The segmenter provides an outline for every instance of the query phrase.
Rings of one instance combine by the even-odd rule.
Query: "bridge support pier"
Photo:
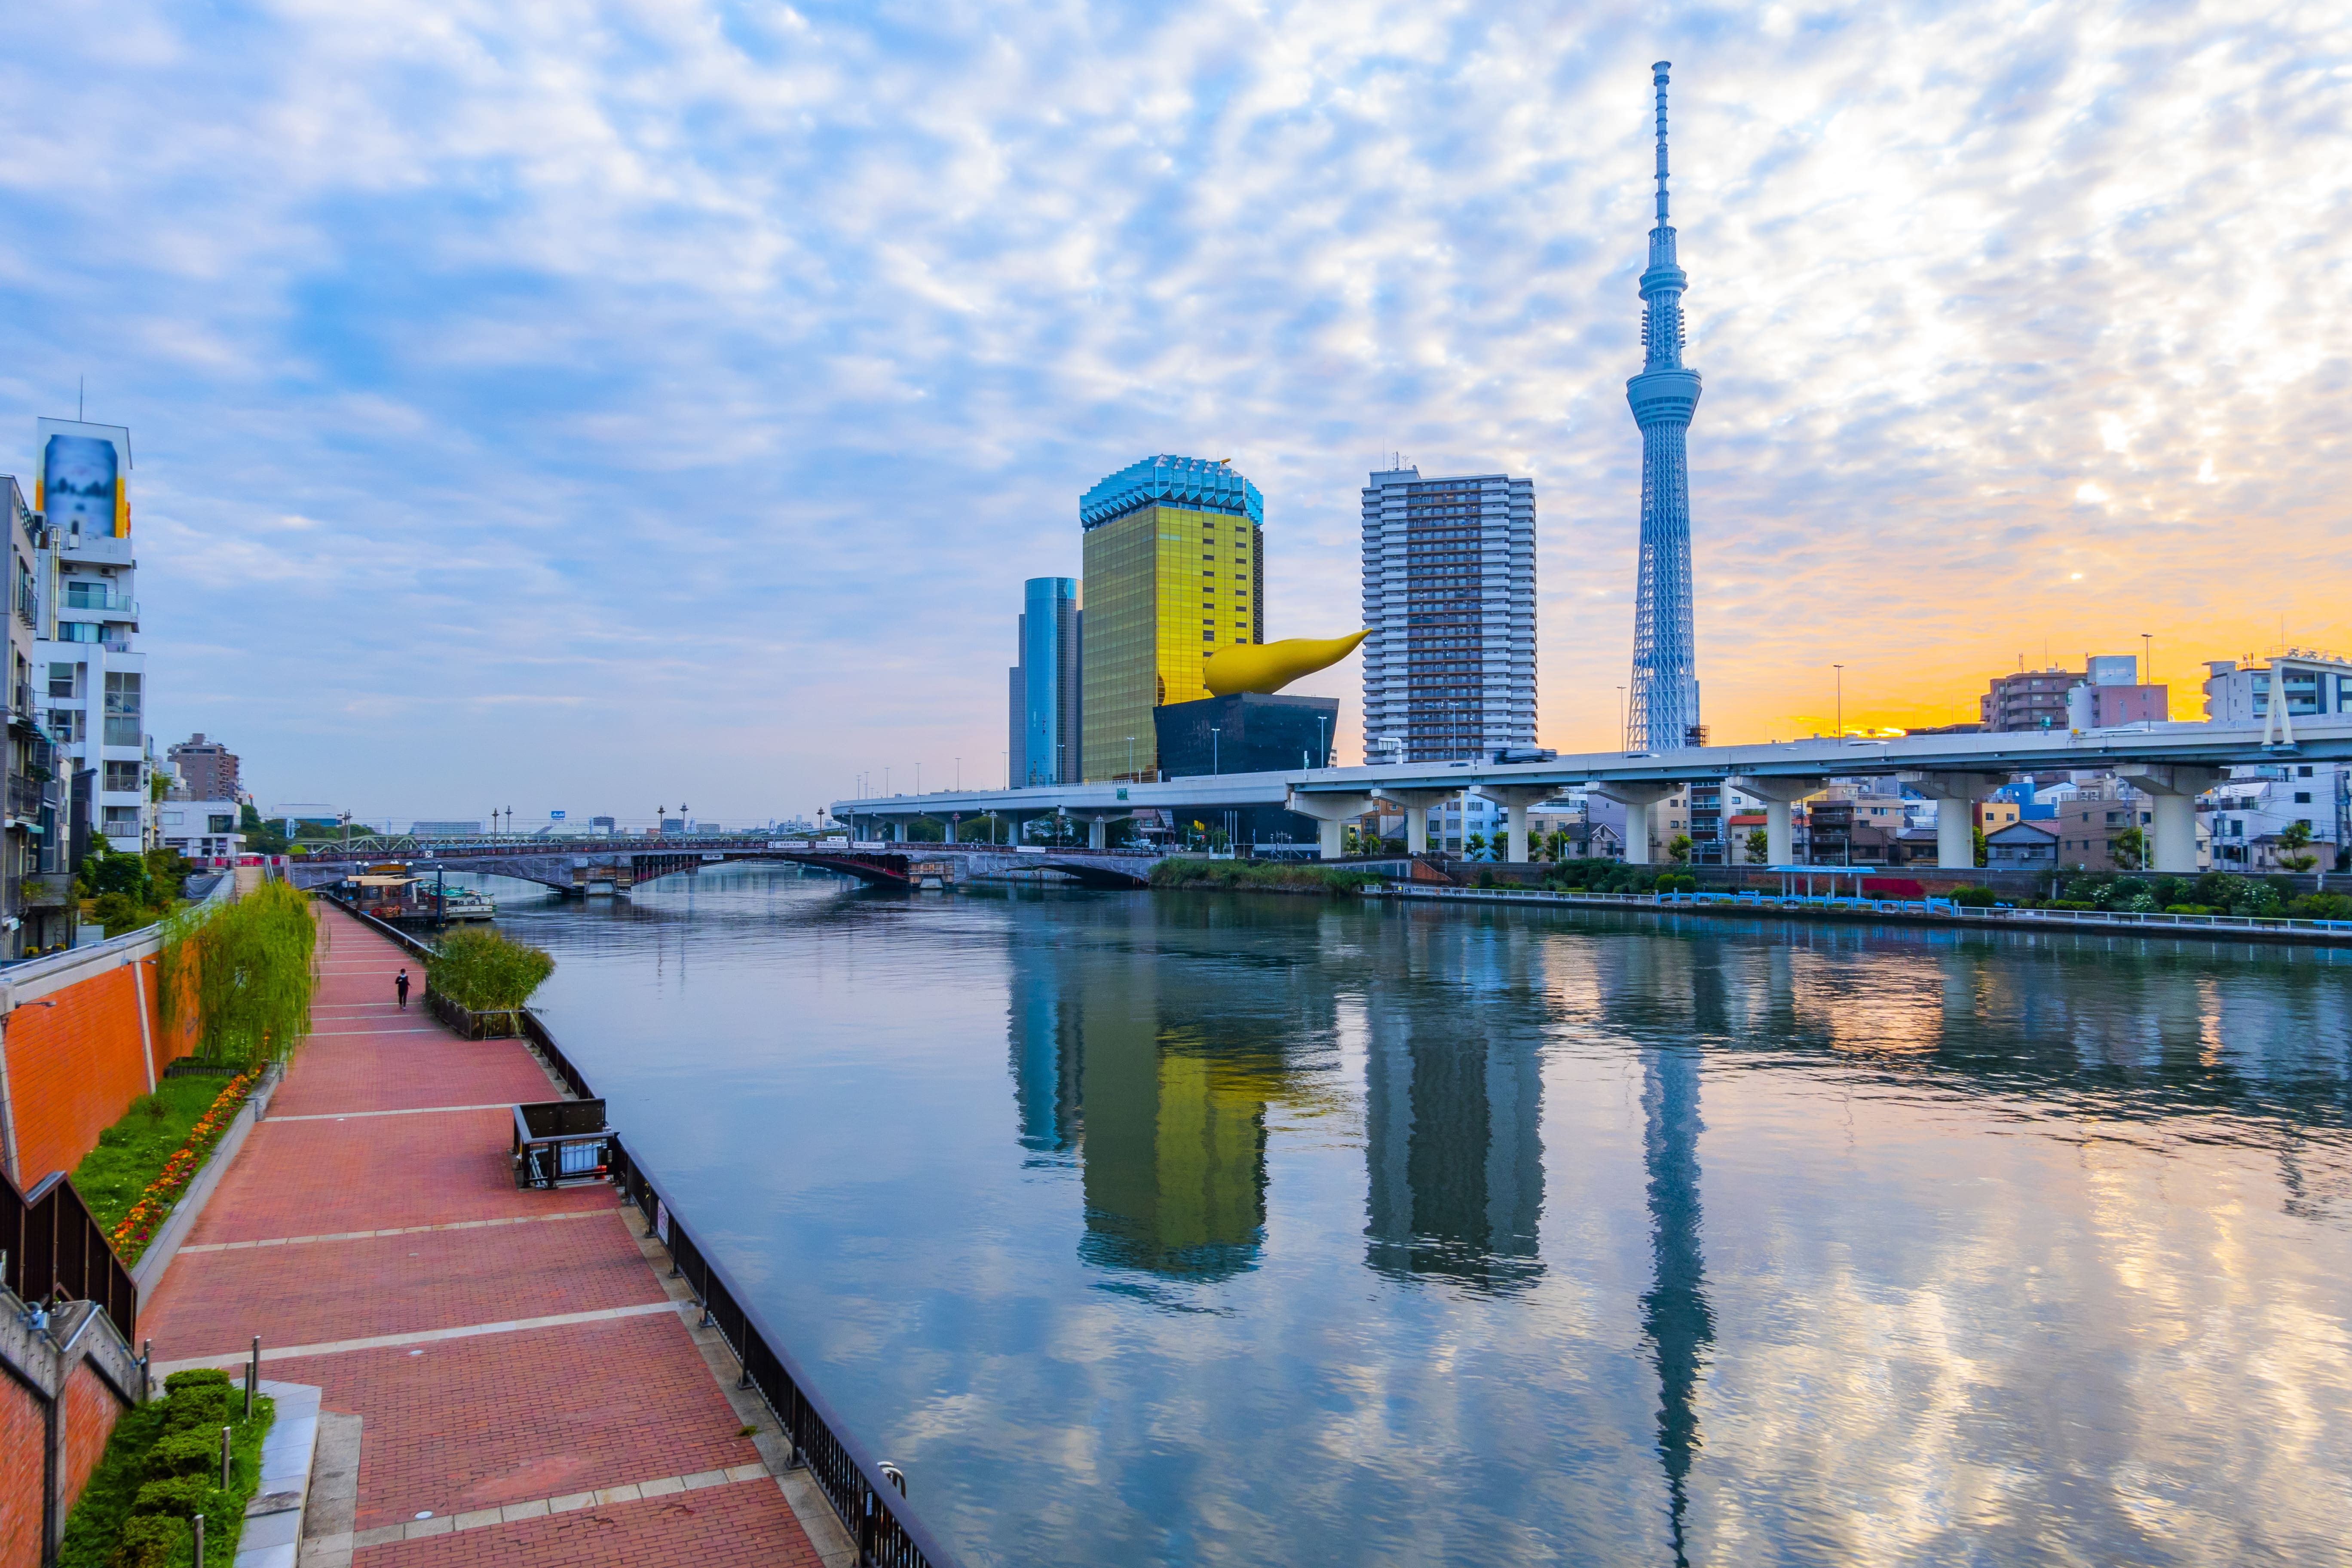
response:
[[[1325,860],[1341,858],[1344,853],[1343,824],[1371,810],[1374,796],[1370,792],[1355,793],[1303,795],[1293,789],[1286,794],[1286,809],[1314,819],[1318,823],[1318,856]]]
[[[1530,806],[1553,797],[1558,792],[1557,786],[1549,785],[1481,785],[1478,793],[1506,809],[1507,827],[1507,861],[1523,863],[1529,860],[1528,813]]]
[[[1088,820],[1088,846],[1090,849],[1100,851],[1108,848],[1108,819],[1097,816]]]
[[[1669,797],[1681,786],[1678,783],[1664,781],[1612,781],[1589,786],[1590,791],[1626,806],[1627,822],[1623,857],[1627,864],[1648,864],[1651,859],[1650,808]]]
[[[1975,804],[1990,798],[2007,780],[2004,774],[1956,772],[1906,772],[1896,774],[1898,782],[1937,802],[1937,867],[1942,869],[1975,868],[1974,832]]]
[[[1400,805],[1405,813],[1408,852],[1416,856],[1428,852],[1428,817],[1430,810],[1454,797],[1460,792],[1447,789],[1382,789],[1380,795]]]
[[[2151,797],[2152,833],[2144,835],[2144,843],[2152,838],[2152,866],[2155,872],[2196,875],[2195,802],[2197,797],[2225,778],[2225,770],[2180,764],[2125,763],[2116,766],[2116,775]],[[2283,706],[2273,694],[2273,706]]]
[[[1794,863],[1792,804],[1822,790],[1825,781],[1820,778],[1755,777],[1740,775],[1726,781],[1742,792],[1759,797],[1766,803],[1767,865],[1787,866]]]

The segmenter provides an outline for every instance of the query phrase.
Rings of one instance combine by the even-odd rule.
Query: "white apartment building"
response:
[[[1536,541],[1534,482],[1500,474],[1429,479],[1411,467],[1372,473],[1361,495],[1363,658],[1366,760],[1419,763],[1473,759],[1502,748],[1533,746],[1536,733]]]
[[[2352,712],[2352,659],[2325,651],[2281,647],[2263,658],[2211,660],[2207,662],[2208,677],[2204,684],[2206,719],[2216,723],[2250,724],[2270,719],[2273,680],[2285,697],[2283,719],[2291,724],[2292,719],[2307,715]]]
[[[244,852],[245,837],[238,830],[240,804],[233,800],[165,800],[155,808],[158,841],[193,861],[233,860]]]
[[[2248,874],[2263,874],[2285,869],[2279,858],[2295,853],[2280,843],[2281,836],[2299,821],[2309,832],[2312,842],[2300,853],[2315,858],[2315,870],[2336,870],[2340,855],[2352,845],[2352,767],[2326,762],[2312,763],[2289,763],[2233,767],[2230,777],[2200,801],[2202,826],[2210,831],[2212,868]]]
[[[46,522],[38,568],[40,628],[34,653],[34,699],[72,785],[77,847],[85,825],[115,849],[136,853],[156,841],[149,789],[153,748],[144,727],[148,701],[143,655],[132,648],[140,623],[126,484],[131,463],[129,431],[123,427],[45,419],[38,421],[40,489],[36,499]]]

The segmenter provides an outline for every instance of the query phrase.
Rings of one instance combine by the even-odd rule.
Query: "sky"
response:
[[[1637,277],[1650,220],[1651,61],[1673,60],[1674,201],[1702,401],[1690,436],[1699,676],[1718,742],[1805,734],[1847,725],[1969,720],[1991,674],[2152,645],[2178,716],[2200,717],[2200,662],[2290,644],[2345,647],[2352,454],[2352,9],[2338,4],[1379,5],[782,5],[112,2],[19,8],[0,87],[15,112],[0,154],[0,460],[28,479],[37,416],[129,425],[152,727],[161,745],[199,729],[237,750],[257,800],[338,803],[364,818],[692,815],[725,825],[811,813],[867,773],[898,790],[1000,781],[1021,581],[1079,572],[1078,493],[1150,453],[1228,458],[1265,493],[1267,636],[1335,636],[1357,625],[1360,487],[1397,452],[1427,474],[1510,471],[1538,487],[1541,743],[1612,747],[1630,656],[1641,451],[1622,385],[1639,368]],[[1297,688],[1339,697],[1352,738],[1361,688],[1354,659]]]

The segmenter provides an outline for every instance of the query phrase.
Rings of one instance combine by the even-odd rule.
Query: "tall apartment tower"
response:
[[[153,747],[144,729],[144,656],[131,647],[139,626],[127,481],[131,465],[130,434],[122,427],[42,418],[37,422],[38,458],[35,507],[45,516],[40,567],[42,626],[35,648],[37,694],[61,756],[60,772],[72,778],[73,859],[86,852],[85,833],[93,831],[119,851],[138,852],[149,845],[154,820],[148,790]]]
[[[1686,436],[1701,391],[1700,376],[1682,363],[1685,332],[1681,299],[1688,279],[1676,262],[1675,230],[1668,224],[1667,61],[1654,65],[1656,125],[1656,226],[1650,231],[1648,265],[1640,280],[1643,315],[1644,370],[1628,382],[1628,399],[1643,437],[1643,489],[1634,645],[1625,743],[1629,751],[1662,751],[1706,743],[1696,671]]]
[[[1019,662],[1011,672],[1009,763],[1010,787],[1047,786],[1077,782],[1083,775],[1082,693],[1081,689],[1083,620],[1076,580],[1043,576],[1024,583],[1024,611],[1018,618]]]
[[[1536,505],[1533,480],[1499,474],[1424,479],[1414,467],[1371,473],[1362,494],[1362,614],[1370,634],[1364,646],[1363,726],[1367,763],[1467,760],[1499,748],[1531,746],[1536,736]]]
[[[1220,647],[1264,641],[1263,499],[1258,489],[1226,461],[1162,455],[1146,458],[1102,479],[1081,497],[1086,639],[1082,685],[1084,780],[1152,779],[1159,767],[1153,708],[1207,697],[1202,662]]]
[[[218,741],[210,741],[201,732],[195,732],[187,741],[173,744],[167,749],[166,759],[179,771],[188,798],[198,801],[233,801],[241,794],[240,759]]]

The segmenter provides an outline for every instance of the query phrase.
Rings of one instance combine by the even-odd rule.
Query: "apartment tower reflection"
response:
[[[1414,971],[1483,993],[1439,1027],[1429,1026],[1427,1011],[1373,997],[1367,1012],[1368,1264],[1391,1278],[1446,1279],[1482,1291],[1516,1290],[1539,1279],[1538,1230],[1543,1197],[1540,1065],[1536,1035],[1509,996],[1528,994],[1536,948],[1528,933],[1432,921],[1414,933]]]

